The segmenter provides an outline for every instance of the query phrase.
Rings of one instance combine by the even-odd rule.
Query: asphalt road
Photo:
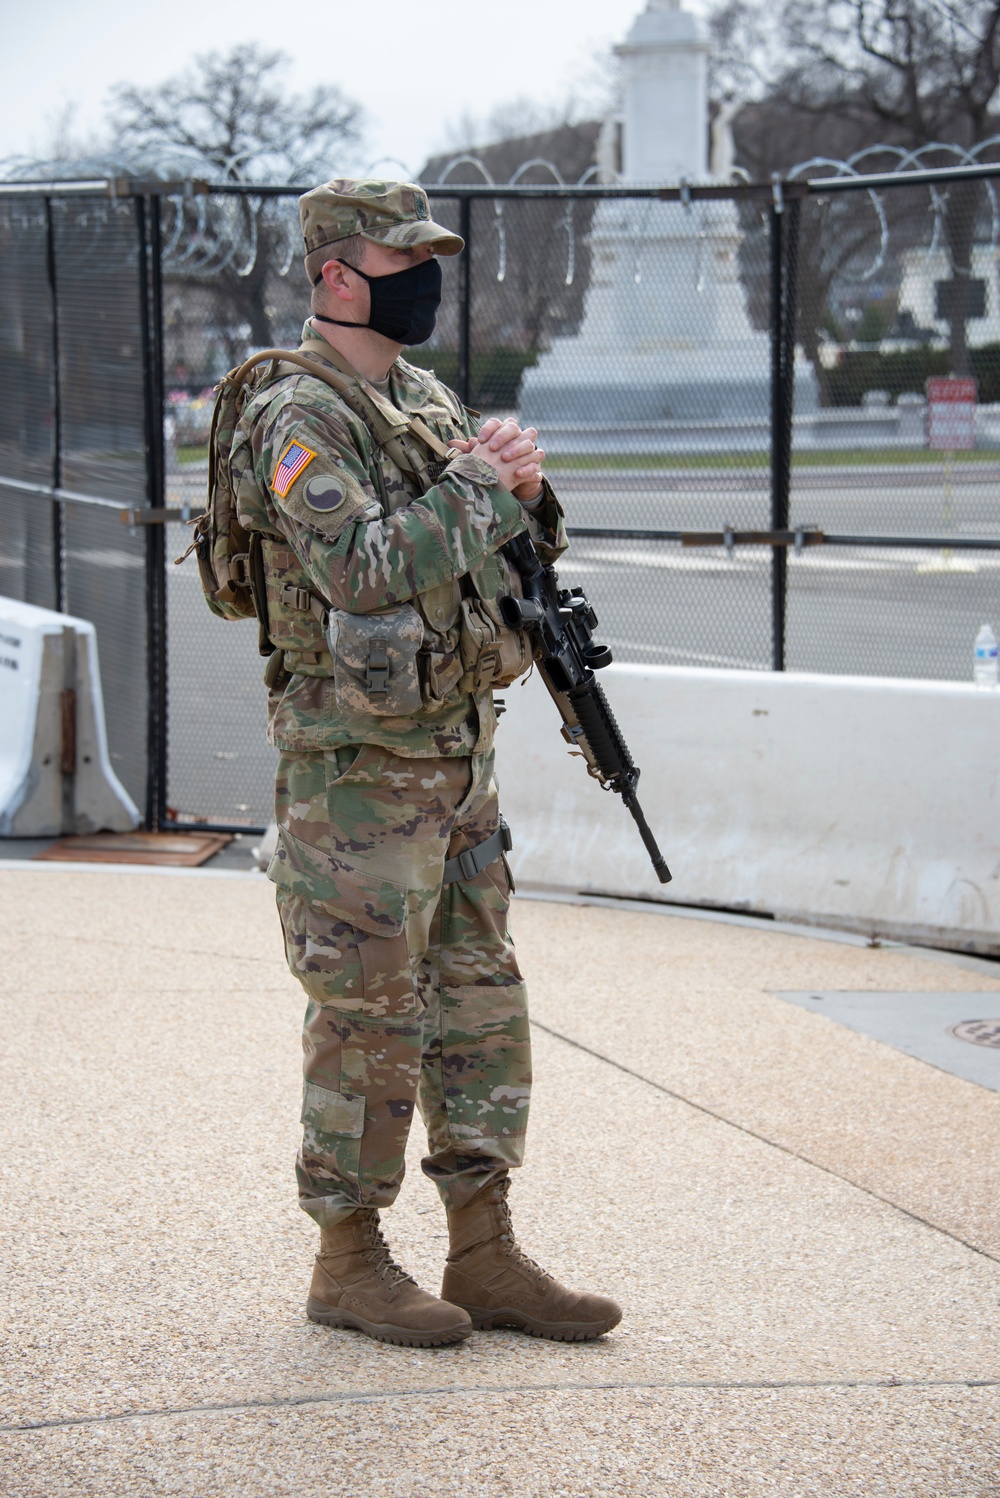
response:
[[[1000,552],[956,553],[817,547],[789,557],[786,665],[790,670],[970,680],[973,639],[985,619],[1000,633]],[[564,583],[583,585],[601,617],[600,635],[622,661],[767,669],[771,659],[771,554],[767,548],[740,548],[730,560],[722,549],[683,549],[677,544],[579,539],[559,570]],[[193,558],[182,568],[169,566],[170,724],[170,804],[180,812],[215,820],[261,822],[268,820],[274,754],[264,743],[264,693],[253,625],[216,621],[204,606]],[[956,466],[948,494],[943,467],[795,470],[791,522],[816,525],[828,533],[902,534],[1000,537],[1000,466]],[[696,471],[557,475],[570,526],[685,529],[764,528],[769,522],[768,472],[745,470],[724,476]],[[193,472],[172,478],[171,503],[182,500],[181,482],[197,505],[204,476]],[[188,542],[183,526],[171,526],[167,556],[176,556]]]

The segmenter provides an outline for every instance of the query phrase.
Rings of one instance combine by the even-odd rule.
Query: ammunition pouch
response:
[[[460,607],[461,591],[458,581],[451,581],[418,596],[412,601],[423,619],[424,637],[418,660],[423,701],[426,707],[440,707],[457,691],[464,688],[465,668],[461,651]]]
[[[532,658],[531,649],[523,631],[513,629],[503,621],[498,604],[492,600],[465,598],[461,604],[462,620],[461,645],[463,663],[470,677],[471,689],[479,693],[509,685],[529,669]]]
[[[375,614],[353,614],[337,609],[330,610],[327,628],[327,643],[333,666],[334,692],[337,708],[351,716],[408,717],[419,711],[423,705],[418,659],[424,635],[423,621],[412,606],[404,604],[391,610]]]
[[[530,639],[521,629],[512,627],[504,621],[501,602],[508,595],[520,593],[520,577],[509,567],[503,555],[494,553],[463,579],[464,597],[461,604],[463,660],[470,675],[473,691],[483,692],[508,686],[529,669],[533,657]]]

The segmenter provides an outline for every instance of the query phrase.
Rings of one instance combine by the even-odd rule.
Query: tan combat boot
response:
[[[471,1333],[472,1324],[466,1312],[420,1289],[410,1275],[394,1262],[380,1230],[378,1209],[360,1208],[338,1224],[321,1232],[321,1250],[317,1253],[306,1309],[311,1321],[335,1327],[356,1329],[375,1339],[406,1346],[434,1347],[461,1341]]]
[[[475,1328],[517,1327],[532,1335],[560,1341],[586,1340],[601,1336],[619,1324],[623,1310],[610,1298],[568,1290],[524,1255],[516,1243],[506,1198],[510,1178],[503,1178],[482,1189],[466,1207],[448,1210],[448,1220],[451,1246],[443,1276],[442,1298],[467,1310]]]

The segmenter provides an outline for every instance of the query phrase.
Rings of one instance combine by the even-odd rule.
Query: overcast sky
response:
[[[468,111],[478,117],[519,95],[557,103],[593,71],[593,54],[622,37],[646,0],[499,0],[494,6],[477,0],[320,0],[307,6],[296,0],[181,0],[152,4],[139,0],[2,0],[4,78],[0,98],[0,155],[47,152],[56,120],[68,102],[79,105],[74,126],[82,131],[99,126],[109,86],[119,81],[150,86],[183,69],[193,55],[252,40],[286,51],[294,59],[288,83],[293,92],[319,82],[335,83],[365,106],[367,125],[361,169],[383,156],[398,157],[413,171],[444,142],[446,127]]]

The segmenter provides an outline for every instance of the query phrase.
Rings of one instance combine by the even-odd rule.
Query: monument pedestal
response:
[[[526,419],[545,428],[545,441],[564,451],[566,444],[554,429],[586,425],[612,429],[637,423],[670,424],[660,432],[666,445],[683,438],[688,427],[718,429],[701,433],[704,441],[725,445],[745,422],[757,429],[769,419],[771,350],[769,333],[751,328],[738,272],[740,233],[733,204],[684,205],[637,201],[602,203],[595,214],[591,238],[592,276],[580,335],[560,338],[524,376],[519,403]],[[816,383],[811,368],[803,362],[796,368],[796,409],[804,413],[816,408]]]
[[[524,419],[543,427],[548,451],[585,450],[587,436],[595,450],[611,450],[613,436],[636,424],[657,429],[655,447],[730,445],[742,430],[744,447],[750,429],[756,434],[770,419],[771,344],[768,333],[751,327],[739,273],[739,252],[743,237],[733,202],[685,203],[635,199],[602,201],[595,210],[590,238],[591,276],[579,335],[559,338],[524,375],[519,402]],[[624,177],[629,182],[700,181],[708,177],[705,67],[710,45],[701,22],[673,0],[651,0],[618,50],[625,76]],[[805,361],[796,367],[796,409],[805,413],[816,408],[816,381]]]

